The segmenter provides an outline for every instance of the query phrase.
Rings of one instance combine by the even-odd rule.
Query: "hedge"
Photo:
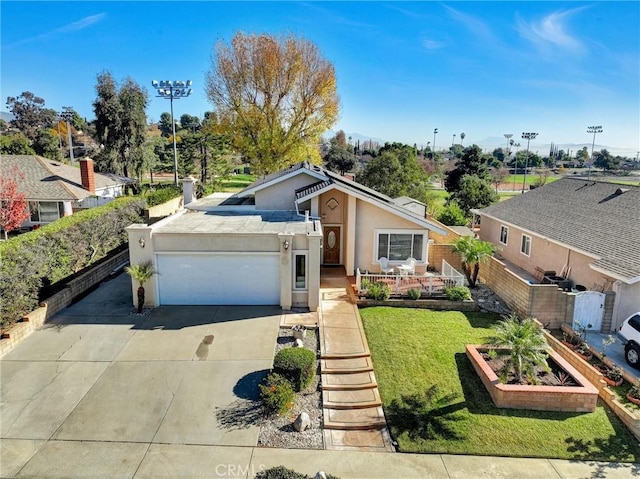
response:
[[[295,392],[300,392],[309,386],[315,377],[315,353],[309,349],[303,348],[293,347],[280,350],[275,354],[273,371],[283,376],[290,381]]]
[[[168,185],[159,187],[157,186],[152,190],[145,194],[145,198],[147,206],[150,207],[158,205],[166,202],[182,195],[182,189],[172,184]]]
[[[40,292],[43,286],[53,285],[106,257],[109,252],[127,243],[127,235],[124,228],[134,223],[142,222],[142,214],[143,201],[135,197],[121,197],[103,206],[85,210],[60,219],[31,232],[20,235],[0,243],[0,325],[4,327],[16,321],[24,314],[38,306]]]

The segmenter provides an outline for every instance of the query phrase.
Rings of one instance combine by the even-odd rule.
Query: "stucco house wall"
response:
[[[487,217],[483,217],[479,237],[496,245],[497,254],[517,266],[529,271],[532,275],[536,275],[536,268],[547,271],[554,271],[558,274],[570,267],[568,278],[572,280],[574,285],[579,284],[589,289],[596,284],[603,285],[606,279],[611,279],[590,268],[589,264],[593,262],[595,258],[580,253],[532,233]],[[523,233],[531,237],[530,257],[520,251]],[[501,226],[506,226],[508,230],[508,238],[506,246],[500,242]]]
[[[429,231],[411,222],[364,201],[358,199],[356,202],[356,208],[357,214],[355,223],[356,231],[356,250],[355,259],[356,267],[362,270],[379,271],[380,267],[379,263],[376,259],[374,250],[376,243],[376,230],[381,229],[387,230],[392,229],[417,231],[424,232],[424,240],[427,250],[425,256],[425,262],[417,263],[416,268],[416,273],[424,273],[426,269],[426,264],[428,261],[428,237]]]
[[[255,192],[255,202],[256,210],[282,210],[295,211],[295,191],[300,188],[316,183],[318,179],[305,173],[301,173],[259,190]]]

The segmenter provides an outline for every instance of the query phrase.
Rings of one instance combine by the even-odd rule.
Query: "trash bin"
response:
[[[587,291],[587,289],[584,285],[576,284],[574,288],[579,292]]]

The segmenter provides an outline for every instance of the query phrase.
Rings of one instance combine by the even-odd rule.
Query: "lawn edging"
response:
[[[473,300],[457,301],[453,301],[445,299],[420,299],[416,300],[408,299],[389,299],[385,301],[362,298],[357,298],[357,307],[363,307],[384,306],[391,307],[414,308],[448,311],[475,312],[479,310],[478,306]]]

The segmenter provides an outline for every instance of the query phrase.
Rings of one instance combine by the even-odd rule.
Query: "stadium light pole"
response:
[[[538,133],[530,132],[523,132],[522,135],[522,139],[526,139],[527,141],[527,149],[524,174],[522,188],[522,193],[524,193],[528,167],[529,149],[530,140],[534,139],[537,137]]]
[[[434,130],[433,151],[432,149],[432,158],[435,159],[436,137],[437,132],[438,134],[438,130],[436,127]]]
[[[510,141],[514,143],[510,145],[516,147],[516,153],[514,159],[514,176],[513,187],[513,191],[516,191],[516,184],[517,164],[517,154],[521,145],[519,142],[513,142],[513,140]]]
[[[595,142],[595,138],[597,133],[601,133],[604,131],[603,130],[602,126],[589,126],[587,130],[588,133],[593,133],[593,137],[591,155],[591,160],[589,165],[588,174],[588,180],[590,180],[591,166],[592,168]]]
[[[193,90],[190,88],[192,84],[192,80],[182,81],[170,81],[164,80],[159,82],[153,79],[152,85],[157,91],[157,97],[168,99],[170,100],[170,104],[172,128],[173,145],[174,165],[174,182],[175,186],[178,186],[178,170],[177,153],[176,136],[173,103],[173,99],[185,98],[191,95]]]
[[[504,134],[503,136],[506,138],[507,142],[506,156],[508,159],[509,155],[509,141],[513,136],[513,134]]]

